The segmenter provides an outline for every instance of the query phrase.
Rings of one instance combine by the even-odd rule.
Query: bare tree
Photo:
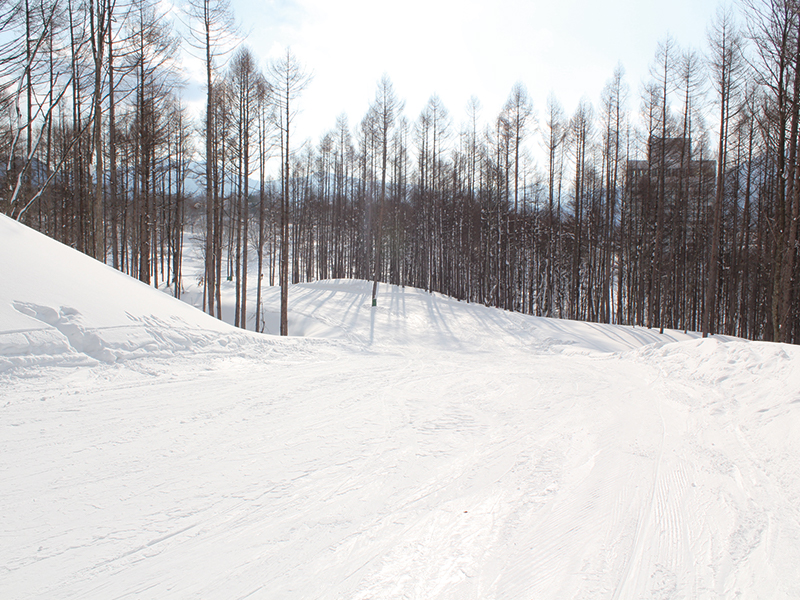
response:
[[[107,29],[111,24],[111,13],[113,9],[113,0],[88,0],[91,46],[94,70],[94,91],[93,95],[94,105],[94,127],[93,131],[95,168],[95,185],[92,215],[93,257],[104,262],[105,256],[105,239],[103,205],[104,178],[103,151],[103,121],[102,117],[103,103],[103,95]]]
[[[188,41],[190,46],[202,52],[205,66],[207,99],[206,104],[205,134],[206,150],[205,194],[206,198],[205,282],[208,313],[214,315],[215,292],[219,284],[216,275],[216,260],[219,249],[215,247],[214,214],[213,171],[212,159],[214,140],[214,82],[213,75],[215,59],[225,53],[225,46],[229,41],[235,29],[233,15],[230,6],[229,0],[190,0],[187,5],[187,12],[193,23]]]
[[[290,158],[291,154],[290,139],[291,126],[297,113],[294,102],[310,81],[310,77],[291,50],[287,48],[285,55],[271,63],[268,70],[271,86],[275,93],[274,98],[279,111],[279,128],[281,132],[282,174],[281,245],[281,259],[282,265],[280,273],[281,299],[280,334],[284,336],[288,335],[288,282],[289,260],[289,205],[290,183]]]
[[[624,108],[627,92],[627,87],[623,80],[624,72],[622,65],[617,65],[612,78],[603,89],[603,117],[605,124],[603,147],[605,168],[606,208],[604,218],[602,276],[602,291],[600,299],[601,318],[606,322],[611,322],[613,300],[612,295],[613,262],[614,248],[618,249],[622,244],[614,243],[619,231],[616,225],[616,218],[618,194],[619,168],[622,155],[621,139],[624,116]],[[616,311],[617,322],[621,322],[621,302]],[[621,288],[619,280],[617,285]]]
[[[13,106],[12,113],[13,130],[7,155],[6,174],[16,173],[16,180],[6,202],[8,211],[15,219],[21,219],[41,196],[63,165],[63,161],[42,181],[41,173],[37,173],[37,190],[33,190],[35,157],[47,128],[43,125],[52,123],[53,113],[67,91],[74,88],[74,73],[69,77],[50,76],[49,84],[40,86],[37,67],[45,62],[42,55],[49,44],[51,50],[60,5],[56,1],[47,6],[42,5],[39,20],[30,1],[19,4],[4,6],[0,12],[0,24],[3,30],[10,30],[17,24],[22,31],[0,46],[3,56],[0,65],[0,106]],[[25,150],[23,160],[18,160],[18,147],[24,135]],[[71,146],[77,142],[79,135],[72,138]],[[40,126],[37,134],[33,128],[38,122]],[[75,46],[82,47],[81,41],[77,41]]]
[[[716,318],[720,246],[720,237],[728,132],[728,128],[733,111],[731,105],[738,90],[743,63],[741,55],[741,38],[733,19],[731,9],[720,9],[713,23],[709,38],[711,53],[709,60],[713,83],[719,97],[719,136],[718,141],[716,191],[714,203],[711,246],[709,260],[706,300],[702,317],[702,333],[704,338],[715,329]]]
[[[154,259],[158,226],[158,214],[156,209],[157,170],[156,162],[159,145],[164,141],[165,105],[175,84],[170,67],[178,46],[178,38],[172,34],[169,21],[164,20],[152,0],[135,0],[135,16],[129,23],[133,48],[127,57],[136,79],[134,131],[137,158],[136,181],[134,200],[138,217],[139,268],[137,278],[146,283],[152,283],[158,288],[158,274]]]
[[[257,92],[261,76],[256,68],[255,59],[249,48],[243,47],[236,51],[231,64],[230,71],[233,110],[235,114],[234,125],[236,129],[235,150],[238,161],[237,178],[237,206],[235,212],[238,216],[236,226],[237,245],[236,250],[236,287],[235,326],[247,327],[247,277],[249,206],[249,177],[251,173],[251,131],[257,116]]]
[[[255,320],[255,330],[260,332],[260,317],[262,298],[263,268],[263,259],[266,230],[267,207],[266,202],[266,163],[270,146],[269,138],[268,125],[271,116],[270,112],[272,108],[271,99],[271,90],[265,78],[260,77],[256,83],[255,94],[255,108],[257,125],[258,147],[259,195],[259,206],[257,246],[257,257],[258,261],[257,276],[257,290]]]
[[[795,253],[797,249],[787,246],[791,231],[789,220],[791,199],[788,193],[790,179],[795,176],[791,164],[791,146],[796,147],[796,135],[793,140],[789,132],[797,105],[797,67],[800,56],[800,46],[797,39],[798,17],[797,4],[792,0],[769,0],[762,2],[755,0],[744,0],[748,17],[748,34],[756,48],[756,63],[752,71],[756,79],[768,91],[768,100],[764,112],[763,126],[767,129],[769,145],[773,147],[775,174],[773,208],[775,213],[769,219],[771,236],[773,240],[769,267],[772,271],[772,284],[767,292],[771,298],[767,336],[779,341],[783,338],[782,325],[791,310],[784,302],[784,279],[789,270],[784,267],[790,253]],[[789,89],[794,80],[794,90]]]
[[[681,146],[678,192],[676,202],[677,222],[673,228],[673,240],[672,245],[674,249],[673,264],[674,277],[673,286],[673,301],[676,318],[672,326],[688,328],[688,288],[695,283],[688,276],[688,250],[690,222],[690,209],[697,194],[692,184],[693,144],[696,119],[695,114],[700,113],[701,107],[700,100],[702,92],[701,86],[703,71],[700,57],[694,50],[687,50],[681,57],[677,72],[677,85],[683,96],[683,113],[681,121],[681,137],[684,142]]]
[[[372,299],[372,307],[377,306],[377,286],[381,274],[383,221],[384,217],[386,193],[387,159],[390,136],[396,117],[396,113],[402,110],[402,104],[397,98],[388,76],[384,75],[379,83],[373,107],[376,117],[376,124],[381,156],[381,183],[377,224],[375,232],[373,276]]]
[[[666,211],[667,197],[666,190],[667,168],[667,156],[670,145],[668,141],[669,111],[668,96],[674,84],[672,84],[676,49],[675,41],[668,35],[656,48],[656,62],[651,70],[658,89],[658,123],[659,135],[657,141],[650,136],[650,161],[658,160],[658,178],[656,194],[656,219],[655,236],[649,292],[648,326],[658,326],[663,334],[663,292],[665,259],[664,254],[664,242],[666,227]]]
[[[556,303],[556,287],[559,277],[555,267],[556,257],[560,255],[560,225],[561,221],[560,196],[557,192],[561,187],[561,172],[559,159],[568,132],[564,119],[563,109],[554,95],[550,94],[547,101],[547,108],[545,128],[542,134],[545,148],[547,152],[548,176],[548,207],[546,217],[547,237],[545,279],[545,289],[543,315],[550,317],[554,316],[554,307]],[[556,198],[559,202],[556,208]]]
[[[533,115],[533,107],[524,84],[517,82],[512,88],[503,110],[513,137],[514,159],[514,211],[518,212],[519,202],[519,180],[520,148],[525,135],[525,129]]]

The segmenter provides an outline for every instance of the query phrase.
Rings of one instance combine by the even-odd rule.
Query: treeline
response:
[[[182,239],[189,218],[201,227],[205,241],[204,308],[219,316],[222,281],[231,278],[236,290],[236,324],[261,329],[261,283],[282,285],[284,327],[288,281],[359,277],[418,287],[471,301],[536,315],[717,333],[796,343],[800,340],[800,300],[797,227],[800,204],[800,1],[746,2],[737,23],[731,10],[718,11],[704,52],[682,49],[669,37],[658,45],[649,79],[633,94],[618,67],[594,107],[586,100],[567,116],[554,96],[536,113],[524,85],[516,83],[499,115],[484,115],[475,98],[458,124],[436,95],[410,120],[388,78],[381,79],[369,112],[353,127],[344,116],[315,144],[293,143],[294,104],[308,78],[291,52],[263,69],[245,46],[226,56],[220,52],[232,29],[232,14],[224,3],[196,0],[185,16],[184,48],[198,56],[206,67],[207,106],[201,122],[190,122],[179,96],[178,38],[153,3],[27,1],[3,4],[0,26],[8,35],[2,68],[3,133],[1,210],[150,284],[168,283],[180,295]],[[248,298],[248,263],[256,265],[256,299]],[[189,199],[185,183],[196,177],[202,191]]]
[[[193,153],[193,125],[176,91],[182,75],[176,59],[180,42],[154,2],[144,1],[122,5],[112,0],[87,2],[52,0],[3,1],[0,5],[0,29],[4,43],[0,52],[0,101],[2,108],[0,141],[1,211],[63,242],[157,286],[164,261],[179,270],[186,182]]]

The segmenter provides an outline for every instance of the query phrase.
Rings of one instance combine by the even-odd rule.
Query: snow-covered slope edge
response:
[[[242,336],[235,329],[138,281],[20,224],[0,214],[0,347],[0,372],[15,366],[35,366],[59,364],[92,364],[99,362],[112,363],[147,354],[194,350]]]
[[[436,293],[408,287],[379,285],[378,308],[371,308],[371,282],[341,279],[293,285],[290,294],[290,316],[302,330],[321,336],[348,339],[355,343],[397,351],[406,347],[416,348],[423,346],[444,351],[477,352],[497,352],[510,346],[533,353],[611,353],[696,339],[698,333],[667,330],[662,335],[658,330],[618,325],[608,325],[526,315],[462,301]]]
[[[255,339],[253,335],[242,332],[185,304],[0,214],[0,331],[0,373],[14,366],[113,363],[141,356],[211,348],[234,340]],[[652,330],[618,326],[605,326],[554,319],[539,319],[464,303],[417,289],[381,285],[379,307],[372,309],[370,299],[371,282],[344,280],[332,280],[293,286],[290,296],[290,335],[349,340],[356,345],[399,349],[420,344],[459,351],[490,351],[512,343],[533,351],[610,352],[689,339],[694,336],[668,330],[663,336]],[[266,287],[264,291],[264,317],[268,331],[278,331],[279,289]],[[186,299],[201,303],[202,289],[196,289],[197,275],[187,277]],[[223,315],[231,315],[232,292],[223,288]],[[188,270],[202,261],[189,259]],[[189,246],[187,254],[198,251],[198,245]],[[259,336],[260,344],[270,339]]]

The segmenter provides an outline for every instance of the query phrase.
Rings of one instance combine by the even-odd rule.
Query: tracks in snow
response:
[[[657,494],[661,487],[659,478],[664,452],[664,446],[666,435],[666,426],[662,411],[662,399],[656,395],[654,402],[658,412],[661,428],[660,440],[657,457],[654,464],[652,488],[647,503],[641,506],[637,520],[636,531],[632,552],[625,564],[621,579],[612,596],[612,600],[629,597],[625,594],[626,588],[636,587],[636,582],[631,583],[632,576],[636,580],[642,571],[642,564],[645,559],[644,554],[645,543],[652,541],[651,529],[652,525],[654,508],[658,508],[656,520],[663,515],[666,499],[662,493],[656,502]],[[646,386],[650,388],[661,379],[660,373],[656,380]]]
[[[387,353],[339,354],[328,344],[324,354],[298,342],[293,355],[215,353],[215,361],[181,362],[190,369],[177,380],[167,379],[172,365],[144,358],[137,372],[109,366],[73,374],[84,378],[79,395],[43,393],[33,402],[33,383],[19,384],[4,411],[16,425],[5,433],[26,455],[6,454],[7,470],[25,493],[7,493],[2,505],[35,526],[8,546],[25,560],[12,562],[4,581],[41,581],[40,591],[64,590],[88,598],[113,597],[121,588],[163,596],[243,597],[262,586],[276,597],[462,599],[727,597],[753,588],[744,580],[775,561],[768,553],[777,536],[774,518],[796,513],[771,511],[766,491],[773,490],[733,431],[698,399],[712,389],[663,379],[653,384],[654,367],[618,357],[567,356],[510,351],[498,359],[489,353],[441,353],[441,349]],[[34,472],[30,465],[46,465],[46,471]],[[308,356],[316,358],[310,377]]]

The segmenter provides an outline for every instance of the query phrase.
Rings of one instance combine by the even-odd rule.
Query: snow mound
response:
[[[234,340],[247,344],[257,337],[202,313],[199,306],[192,307],[6,217],[0,215],[0,255],[8,257],[0,266],[0,281],[6,282],[0,290],[0,373],[16,366],[73,365],[120,362],[147,355],[169,356],[175,353],[215,349]],[[660,345],[690,339],[695,335],[620,326],[609,326],[555,319],[536,318],[468,303],[418,289],[380,284],[377,308],[371,306],[371,282],[355,280],[330,280],[291,286],[288,328],[291,336],[342,341],[359,347],[399,353],[416,352],[422,346],[444,352],[492,353],[511,345],[532,353],[570,353],[621,352],[648,345]],[[267,333],[279,332],[279,288],[267,287],[264,291],[263,323]],[[190,284],[184,297],[198,304],[202,302],[202,292]],[[232,319],[229,290],[223,288],[223,318]],[[251,306],[256,290],[250,289]],[[268,339],[258,335],[261,344]]]
[[[713,336],[708,338],[699,338],[681,343],[673,343],[642,348],[637,353],[642,359],[660,367],[663,372],[699,380],[712,385],[736,385],[756,379],[772,379],[782,381],[800,390],[800,369],[797,369],[797,362],[800,357],[800,347],[768,342],[756,342],[722,336]]]
[[[696,334],[668,330],[661,335],[657,330],[534,317],[496,309],[409,287],[378,284],[378,307],[371,306],[372,282],[348,279],[332,279],[291,285],[289,296],[289,336],[338,340],[375,350],[402,352],[407,348],[417,348],[421,345],[442,351],[491,352],[512,344],[536,353],[573,353],[618,352],[653,344],[658,345],[696,338]],[[196,283],[202,273],[201,250],[190,238],[184,256],[184,286],[181,299],[199,308],[202,304],[202,287]],[[277,335],[280,329],[280,296],[278,287],[264,286],[259,328],[265,333]],[[222,319],[231,324],[234,320],[235,282],[223,281],[221,287]],[[254,329],[256,284],[252,282],[248,292],[248,328]]]
[[[492,353],[512,346],[531,353],[586,354],[623,352],[649,345],[658,346],[697,338],[697,334],[668,330],[661,334],[654,329],[598,324],[530,316],[457,300],[443,295],[414,288],[380,284],[378,290],[378,307],[371,306],[372,281],[339,279],[297,284],[290,288],[289,335],[320,337],[339,340],[376,350],[403,352],[424,347],[444,352]],[[266,331],[274,331],[278,329],[279,301],[277,289],[267,289],[264,295]]]
[[[150,354],[168,355],[175,352],[188,351],[219,344],[220,339],[242,337],[238,331],[196,309],[22,225],[0,214],[0,256],[5,257],[0,266],[0,363],[0,372],[19,366],[35,367],[44,365],[113,363]]]

